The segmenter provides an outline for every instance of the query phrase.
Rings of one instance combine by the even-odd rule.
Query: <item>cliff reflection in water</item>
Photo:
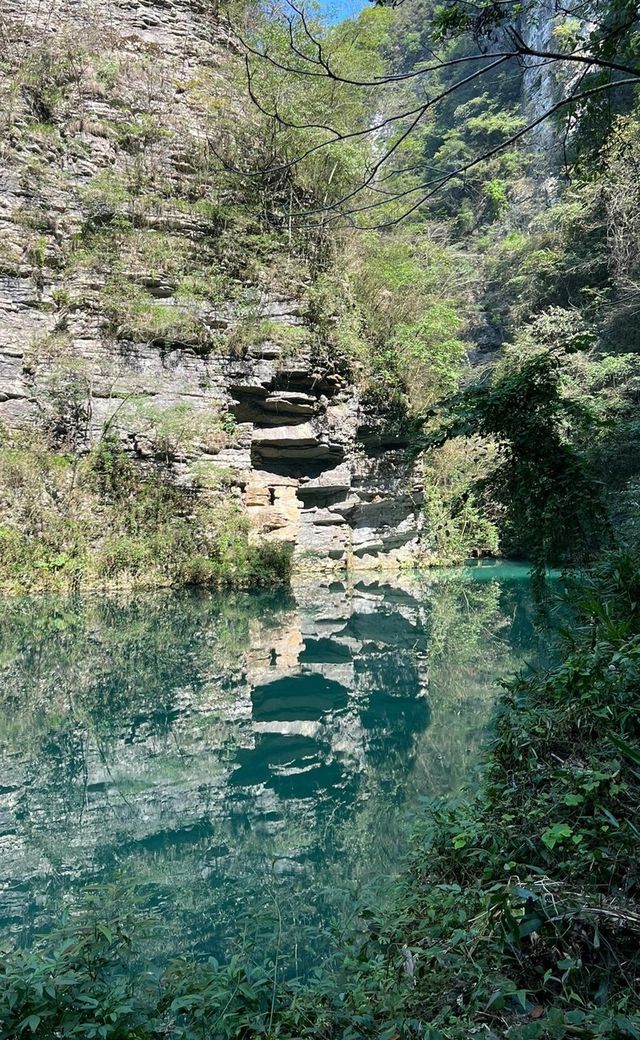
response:
[[[1,606],[0,877],[3,893],[0,927],[27,934],[53,920],[88,882],[132,878],[141,884],[148,903],[161,907],[177,949],[186,938],[194,949],[212,949],[273,898],[284,900],[292,925],[313,918],[331,927],[339,892],[397,870],[417,800],[455,786],[474,759],[495,693],[493,676],[515,666],[533,644],[527,585],[519,572],[498,567],[489,581],[477,582],[474,572],[392,583],[365,579],[352,585],[300,586],[294,594],[264,592],[240,594],[199,592],[131,597],[85,597],[72,601],[7,601]]]

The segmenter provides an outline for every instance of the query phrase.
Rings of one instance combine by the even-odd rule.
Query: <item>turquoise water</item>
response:
[[[301,963],[344,927],[358,899],[379,889],[399,869],[420,801],[457,788],[477,761],[496,693],[496,680],[539,655],[526,569],[513,565],[477,566],[398,580],[362,577],[352,583],[302,584],[292,592],[186,592],[128,596],[86,596],[71,600],[5,600],[0,606],[0,934],[27,943],[77,904],[88,884],[136,884],[142,904],[161,912],[161,952],[221,953],[277,927]]]

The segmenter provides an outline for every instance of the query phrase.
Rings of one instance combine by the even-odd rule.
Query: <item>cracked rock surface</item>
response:
[[[381,419],[364,404],[354,374],[327,356],[305,307],[304,292],[236,271],[229,277],[234,236],[222,245],[204,160],[213,106],[230,102],[226,70],[234,46],[207,2],[180,0],[4,0],[0,14],[0,43],[9,58],[0,71],[2,159],[0,166],[0,424],[17,428],[46,423],[64,428],[69,415],[56,413],[62,388],[71,386],[84,419],[74,436],[74,451],[89,451],[108,428],[143,465],[153,465],[158,453],[148,432],[148,414],[182,409],[197,417],[218,416],[225,432],[198,436],[171,451],[172,478],[186,486],[206,472],[246,509],[255,538],[291,541],[299,568],[394,566],[418,552],[423,488],[404,456],[404,442],[393,434],[371,438]],[[184,295],[182,255],[194,277],[205,277],[207,257],[217,250],[219,267],[234,290],[223,298],[199,293]],[[123,249],[91,259],[86,253],[117,220],[126,227]],[[241,343],[249,313],[255,335]]]

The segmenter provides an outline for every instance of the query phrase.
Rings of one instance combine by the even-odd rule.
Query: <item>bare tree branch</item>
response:
[[[577,46],[570,52],[559,52],[529,46],[516,26],[499,26],[509,49],[491,51],[480,48],[477,53],[443,60],[431,52],[436,60],[403,73],[376,76],[370,79],[342,75],[335,67],[322,39],[315,33],[304,10],[292,0],[286,1],[294,16],[285,15],[290,54],[297,60],[290,64],[286,59],[252,43],[236,32],[237,37],[244,49],[248,93],[259,111],[285,131],[319,131],[329,138],[311,144],[290,160],[258,170],[242,171],[225,163],[226,169],[242,177],[259,177],[291,171],[308,158],[346,142],[371,138],[397,123],[406,124],[365,171],[359,183],[334,201],[324,200],[322,206],[288,214],[290,220],[302,221],[301,227],[328,227],[340,221],[357,222],[361,214],[374,212],[419,194],[418,200],[407,205],[399,216],[364,226],[373,229],[393,227],[412,214],[452,180],[464,178],[469,171],[503,152],[567,106],[579,105],[596,96],[622,87],[640,84],[640,69],[598,55],[586,53]],[[441,172],[420,162],[388,169],[391,159],[398,154],[428,112],[445,99],[499,67],[515,60],[524,71],[554,64],[575,64],[581,71],[570,92],[504,140],[451,170]],[[284,114],[274,98],[268,106],[259,98],[252,67],[252,61],[262,61],[289,75],[307,77],[349,87],[371,89],[407,83],[469,63],[482,62],[480,66],[419,104],[394,113],[358,129],[340,130],[337,126],[309,121],[300,122]],[[427,169],[433,174],[431,178],[395,191],[389,183],[404,175]],[[608,81],[585,90],[580,89],[586,77],[595,70],[609,73]],[[376,197],[359,205],[352,204],[366,191]],[[469,0],[458,0],[483,12],[485,8]],[[494,0],[508,8],[512,0]],[[619,30],[615,29],[603,37],[604,42]],[[303,43],[299,42],[298,28],[303,33]],[[315,223],[307,223],[314,216],[320,219]],[[338,167],[334,162],[332,180]]]
[[[509,60],[509,56],[501,56],[466,77],[457,81],[443,91],[420,106],[390,116],[371,126],[355,131],[344,133],[326,125],[309,123],[299,124],[286,120],[275,110],[269,113],[256,97],[249,68],[247,68],[248,88],[250,96],[260,111],[286,128],[305,130],[314,129],[324,130],[334,135],[333,139],[311,146],[295,158],[285,163],[258,171],[242,171],[224,164],[229,171],[247,177],[261,177],[267,172],[272,174],[285,172],[292,169],[313,154],[343,142],[369,136],[385,128],[394,122],[413,117],[412,121],[397,139],[375,163],[369,175],[349,194],[339,201],[341,205],[371,185],[380,169],[412,133],[426,112],[458,89]],[[327,211],[337,207],[333,204],[327,207]]]
[[[616,87],[638,83],[636,77],[603,84],[580,93],[564,98],[549,108],[540,116],[496,147],[484,153],[439,179],[437,186],[423,196],[400,216],[366,229],[377,230],[397,225],[427,201],[445,184],[455,178],[460,177],[469,170],[497,154],[521,138],[565,106],[582,101]],[[396,201],[427,187],[431,187],[432,182],[425,182],[397,195]],[[388,203],[377,203],[359,210],[346,211],[348,215],[379,207]]]
[[[489,53],[481,51],[477,54],[458,57],[421,67],[405,73],[380,76],[370,80],[358,80],[340,75],[328,65],[322,65],[323,71],[312,71],[299,66],[288,65],[272,56],[266,48],[262,50],[255,47],[235,29],[231,29],[246,52],[256,58],[267,62],[278,70],[294,75],[331,80],[337,83],[362,88],[378,88],[382,86],[404,82],[434,72],[458,65],[496,57],[518,57],[518,50]],[[320,63],[301,52],[297,52],[307,61],[315,65]]]
[[[586,55],[576,51],[568,53],[534,49],[529,46],[514,27],[510,27],[505,31],[514,40],[517,52],[524,57],[529,56],[542,58],[555,62],[562,62],[569,61],[619,72],[640,78],[640,68],[636,68],[615,62],[593,55]]]
[[[337,202],[325,207],[323,212],[330,212],[339,208],[366,189],[374,181],[376,174],[398,148],[414,131],[420,120],[429,109],[442,100],[473,80],[510,59],[500,57],[495,61],[452,85],[434,98],[426,102],[417,112],[416,116],[405,130],[374,165],[370,174],[354,189]]]

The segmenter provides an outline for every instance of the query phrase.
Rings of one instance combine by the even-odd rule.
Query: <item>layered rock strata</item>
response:
[[[221,108],[245,120],[228,75],[234,49],[209,4],[187,0],[156,2],[60,0],[47,4],[9,0],[0,16],[0,30],[7,59],[0,73],[4,116],[0,200],[0,424],[43,428],[67,448],[86,453],[107,431],[144,465],[162,465],[177,482],[236,499],[250,518],[254,537],[292,542],[300,565],[365,566],[403,562],[418,550],[422,489],[404,458],[403,438],[379,435],[380,415],[363,404],[349,367],[328,359],[305,306],[308,276],[290,277],[300,260],[251,224],[250,210],[229,217],[228,188],[216,180],[212,156]]]

